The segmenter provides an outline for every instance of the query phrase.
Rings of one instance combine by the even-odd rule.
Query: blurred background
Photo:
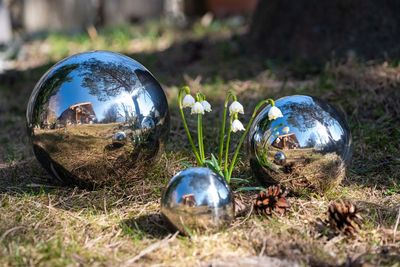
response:
[[[200,56],[199,50],[204,50],[210,40],[229,40],[229,43],[220,44],[220,54],[258,54],[260,60],[269,59],[317,65],[324,65],[328,60],[376,59],[396,62],[399,55],[400,17],[400,2],[393,0],[376,1],[368,0],[335,0],[331,1],[301,0],[297,1],[281,0],[260,1],[256,0],[89,0],[85,1],[73,0],[0,0],[0,71],[13,68],[12,60],[40,61],[42,56],[50,56],[55,60],[73,53],[93,49],[103,49],[114,50],[130,54],[146,51],[163,51],[177,43],[209,37],[206,42],[198,42],[184,46],[188,61],[193,61]],[[43,40],[42,45],[38,45],[34,40]],[[28,66],[32,62],[25,62]]]
[[[239,32],[244,24],[248,22],[248,17],[254,10],[257,4],[257,0],[242,1],[238,0],[92,0],[85,1],[74,0],[0,0],[0,72],[15,68],[16,61],[24,61],[25,66],[32,66],[50,59],[57,60],[72,53],[94,49],[105,49],[123,52],[129,54],[137,52],[159,50],[167,48],[174,42],[182,41],[190,30],[191,37],[202,37],[210,31],[219,33],[228,32]]]

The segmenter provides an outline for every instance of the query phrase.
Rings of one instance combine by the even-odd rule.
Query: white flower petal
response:
[[[275,106],[272,106],[269,111],[268,113],[268,117],[270,121],[273,120],[277,119],[278,118],[283,117],[283,115],[280,109]]]
[[[282,130],[282,132],[286,134],[289,133],[290,129],[288,126],[285,126]]]
[[[231,129],[234,133],[238,131],[245,131],[245,129],[243,125],[239,120],[235,119],[232,123]]]
[[[189,94],[187,94],[183,99],[182,104],[183,108],[193,107],[193,106],[195,103],[196,102],[194,98]]]
[[[205,100],[201,102],[201,103],[203,107],[206,112],[210,112],[212,111],[210,103],[207,101]]]
[[[232,102],[229,108],[230,116],[232,116],[234,114],[241,113],[239,114],[244,114],[244,109],[242,105],[237,101],[233,101],[235,102]]]
[[[195,104],[193,106],[191,110],[191,114],[204,114],[204,109],[203,105],[199,102],[195,102]]]

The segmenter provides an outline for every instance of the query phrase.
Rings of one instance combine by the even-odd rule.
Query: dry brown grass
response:
[[[150,266],[262,266],[274,261],[285,266],[303,265],[318,266],[358,266],[364,262],[379,266],[400,266],[400,229],[394,231],[399,210],[400,196],[400,113],[399,104],[400,68],[381,64],[350,63],[343,65],[331,64],[321,73],[299,81],[283,68],[277,70],[260,66],[259,62],[233,54],[232,58],[221,57],[211,58],[203,57],[193,63],[182,62],[183,73],[188,73],[187,82],[204,90],[210,98],[215,114],[219,114],[224,90],[233,87],[248,112],[259,98],[269,96],[278,97],[294,93],[316,95],[340,107],[348,114],[354,141],[354,159],[342,184],[323,196],[308,192],[298,197],[289,197],[291,208],[286,217],[264,218],[245,213],[236,219],[229,228],[217,233],[187,237],[176,235],[168,230],[159,213],[159,201],[162,189],[173,175],[182,168],[183,160],[193,163],[176,108],[176,88],[183,83],[182,76],[163,78],[172,113],[170,142],[158,163],[142,171],[132,170],[134,178],[128,182],[91,191],[82,189],[57,187],[48,182],[48,176],[33,158],[24,129],[24,105],[33,85],[44,70],[23,72],[21,82],[11,82],[5,75],[0,92],[0,123],[2,127],[0,138],[0,266]],[[329,239],[314,226],[317,218],[324,219],[329,202],[340,198],[352,199],[361,208],[365,222],[359,235],[354,238],[339,236]],[[208,116],[209,123],[205,132],[210,141],[208,149],[213,150],[219,116]],[[244,153],[235,172],[236,177],[249,178],[250,184],[255,184]],[[206,45],[197,53],[219,55],[220,43]],[[170,72],[156,60],[153,72],[162,77],[168,76]],[[179,48],[160,52],[162,62],[165,52],[169,58],[180,59]],[[247,67],[237,66],[238,61],[251,65],[248,74],[235,78],[239,70],[245,71]],[[244,193],[236,196],[248,200],[252,194]],[[203,76],[202,81],[194,80],[196,71]],[[215,73],[215,66],[230,66]]]

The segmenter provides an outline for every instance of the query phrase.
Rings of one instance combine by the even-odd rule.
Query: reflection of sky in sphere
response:
[[[64,82],[55,96],[52,96],[50,101],[57,101],[57,108],[55,111],[58,118],[64,110],[68,109],[72,105],[83,102],[91,102],[97,118],[100,122],[104,118],[104,114],[112,105],[116,104],[120,106],[123,104],[133,113],[135,113],[135,106],[132,97],[137,95],[137,100],[141,114],[145,116],[149,115],[152,107],[152,102],[149,95],[142,86],[138,87],[130,93],[123,91],[117,96],[113,97],[106,101],[99,101],[97,97],[90,94],[88,89],[82,86],[83,77],[78,75],[74,72],[69,75],[74,78],[70,81]],[[121,109],[121,114],[123,114]]]
[[[211,206],[218,206],[220,200],[226,200],[228,197],[228,190],[226,190],[220,182],[211,176],[204,177],[196,176],[191,179],[187,178],[189,177],[178,179],[180,180],[173,197],[175,198],[176,203],[182,203],[184,195],[190,194],[194,194],[196,202],[198,206],[202,205]],[[198,179],[198,183],[204,186],[202,187],[198,186],[194,186],[192,179]]]
[[[289,134],[294,132],[301,147],[306,147],[308,142],[311,140],[313,140],[315,144],[323,145],[327,144],[331,141],[338,141],[344,133],[342,128],[336,120],[332,120],[329,124],[323,125],[319,120],[313,120],[313,127],[305,127],[302,129],[300,129],[288,121],[289,116],[294,116],[294,119],[300,123],[302,122],[301,114],[297,114],[289,108],[282,107],[286,104],[291,103],[283,101],[283,105],[276,101],[276,106],[280,108],[284,116],[275,120],[273,120],[268,128],[273,130],[271,131],[266,131],[263,138],[268,138],[268,143],[271,144],[277,137],[277,135],[285,134],[282,129],[286,126],[290,127],[289,128]],[[317,105],[311,98],[303,96],[292,96],[298,98],[299,102],[308,103],[312,106]],[[320,115],[327,116],[327,118],[331,116],[328,112],[321,110]]]

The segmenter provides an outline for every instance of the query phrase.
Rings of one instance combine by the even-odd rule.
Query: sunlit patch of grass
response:
[[[165,30],[163,25],[152,22],[148,22],[142,27],[131,25],[123,25],[99,29],[96,36],[89,36],[89,34],[85,32],[73,34],[68,34],[56,32],[50,33],[46,39],[46,41],[50,48],[50,55],[52,59],[57,60],[73,53],[81,52],[91,50],[110,50],[123,52],[127,53],[130,52],[130,46],[132,41],[136,40],[152,42],[161,36]]]
[[[194,34],[197,38],[201,38],[211,34],[217,33],[218,34],[228,34],[232,32],[232,29],[237,29],[245,26],[245,21],[241,18],[238,17],[234,18],[230,18],[223,20],[212,20],[209,24],[205,24],[200,21],[194,23],[192,30]]]
[[[385,192],[384,193],[384,194],[389,196],[397,194],[400,194],[400,184],[399,184],[395,181],[393,181],[393,185],[392,186],[388,186]]]

